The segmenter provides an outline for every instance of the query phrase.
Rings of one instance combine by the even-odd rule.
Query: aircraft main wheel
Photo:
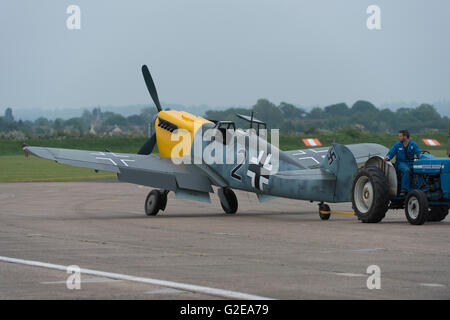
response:
[[[377,166],[365,166],[358,169],[353,180],[352,189],[352,206],[358,219],[365,223],[378,223],[384,218],[388,209],[389,201],[389,185],[383,172]]]
[[[319,213],[320,219],[324,220],[328,220],[330,218],[331,214],[324,214],[320,212],[322,211],[330,211],[330,209],[329,205],[325,204],[319,204]]]
[[[162,205],[164,195],[167,197],[165,194],[159,190],[154,189],[150,192],[147,197],[145,203],[145,211],[146,215],[150,216],[154,216],[158,214],[158,213],[161,208],[161,203]]]
[[[438,207],[431,207],[428,216],[427,221],[438,222],[439,222],[445,219],[445,218],[448,214],[449,210],[449,207],[447,206],[442,206]]]
[[[218,192],[222,192],[224,197],[227,202],[228,203],[224,203],[221,199],[221,205],[225,213],[230,214],[235,214],[237,211],[238,207],[238,203],[237,198],[234,192],[229,188],[223,188]]]
[[[416,225],[421,225],[426,222],[429,213],[428,202],[427,198],[424,192],[420,190],[413,190],[408,193],[405,202],[405,214],[407,219],[411,224]]]

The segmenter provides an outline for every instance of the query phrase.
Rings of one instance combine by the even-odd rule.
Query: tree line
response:
[[[301,133],[309,133],[321,131],[333,131],[344,128],[353,128],[370,132],[378,132],[391,133],[396,132],[401,128],[406,128],[412,132],[420,132],[435,131],[446,132],[449,127],[449,118],[441,116],[432,105],[422,104],[414,108],[400,108],[395,111],[388,109],[378,109],[372,103],[362,100],[357,101],[350,107],[345,103],[339,103],[324,107],[316,107],[308,111],[285,102],[281,102],[278,106],[266,99],[260,99],[253,107],[254,117],[267,123],[269,128],[280,128],[281,132],[290,133],[294,132]],[[235,113],[250,115],[251,110],[240,108],[232,108],[222,111],[211,110],[206,112],[206,117],[210,119],[225,120],[235,120]],[[247,126],[243,122],[235,122],[242,126]]]
[[[228,120],[235,121],[237,127],[247,128],[249,124],[236,117],[236,113],[248,115],[253,111],[254,117],[267,123],[269,128],[280,128],[282,133],[316,133],[334,131],[344,128],[350,128],[362,131],[392,133],[403,127],[413,132],[447,132],[449,125],[449,118],[438,113],[432,105],[424,104],[411,108],[400,108],[394,111],[389,109],[379,109],[369,102],[362,100],[357,101],[350,107],[345,103],[339,103],[324,107],[316,107],[309,110],[284,102],[277,105],[266,99],[260,99],[250,108],[231,108],[219,111],[211,110],[205,112],[205,118],[213,120]],[[155,116],[155,107],[143,108],[140,114],[132,115],[127,117],[110,111],[104,112],[99,108],[84,111],[81,116],[68,119],[57,118],[53,120],[42,117],[32,121],[15,120],[12,108],[6,108],[4,116],[0,117],[0,133],[2,138],[44,137],[96,135],[146,135]]]

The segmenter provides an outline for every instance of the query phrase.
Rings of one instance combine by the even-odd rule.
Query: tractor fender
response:
[[[389,193],[392,197],[397,195],[397,183],[398,183],[396,170],[392,163],[388,161],[386,161],[380,156],[372,156],[365,162],[364,166],[374,166],[378,167],[381,171],[383,171],[386,177],[386,181],[388,182],[389,186]]]

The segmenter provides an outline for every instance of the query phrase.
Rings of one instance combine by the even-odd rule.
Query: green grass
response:
[[[299,134],[285,135],[280,135],[280,145],[282,150],[288,150],[305,148],[305,147],[302,141],[303,138],[318,138],[324,146],[328,146],[335,142],[342,144],[365,143],[377,143],[385,146],[389,148],[397,141],[397,134],[377,133],[360,132],[350,129],[343,129],[333,133],[307,134],[297,135]],[[422,150],[428,150],[434,154],[434,151],[443,152],[445,154],[447,142],[447,134],[443,133],[426,133],[422,134],[415,134],[410,137],[417,143]],[[438,140],[442,145],[438,147],[430,147],[425,145],[422,140],[424,138]]]
[[[136,153],[148,138],[106,137],[102,138],[92,137],[86,137],[84,138],[46,139],[28,139],[23,141],[13,140],[0,140],[0,182],[42,181],[75,181],[95,179],[115,178],[117,176],[113,173],[101,172],[95,173],[93,169],[80,168],[66,165],[58,164],[52,161],[35,157],[31,155],[25,159],[21,146],[23,142],[33,146],[40,146],[62,148],[101,151],[108,149],[114,152]]]
[[[84,137],[82,138],[45,139],[37,139],[13,140],[0,140],[0,156],[7,155],[23,155],[23,152],[21,148],[22,143],[25,143],[31,146],[37,146],[61,148],[102,151],[107,149],[113,152],[136,153],[148,138],[144,137],[135,138],[127,137]]]
[[[72,181],[96,179],[115,178],[116,176],[114,173],[102,172],[95,173],[95,171],[91,169],[81,168],[56,163],[52,161],[31,156],[27,158],[22,155],[13,155],[9,156],[0,156],[0,182],[19,182],[42,181]]]
[[[110,178],[115,178],[115,174],[102,172],[96,173],[91,169],[80,168],[59,164],[32,156],[25,158],[21,147],[23,141],[11,140],[0,140],[0,182],[39,181],[71,181]],[[147,138],[107,137],[102,138],[92,137],[83,138],[49,139],[28,139],[23,142],[33,146],[40,146],[75,149],[102,151],[106,148],[114,152],[136,153]],[[378,143],[389,147],[397,141],[396,134],[390,134],[378,133],[374,134],[343,129],[337,132],[328,134],[288,135],[280,135],[280,146],[282,150],[289,150],[306,148],[302,142],[302,138],[318,138],[326,147],[334,141],[344,144],[369,142]],[[422,150],[428,150],[437,157],[446,157],[446,148],[447,134],[438,133],[412,135],[412,139],[417,142]],[[436,139],[441,143],[441,147],[428,147],[422,142],[422,138],[429,138]]]

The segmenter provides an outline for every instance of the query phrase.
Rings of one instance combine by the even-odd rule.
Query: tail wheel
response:
[[[431,207],[428,216],[427,221],[438,222],[439,222],[445,219],[445,218],[448,214],[449,208],[448,206],[442,206],[438,207]]]
[[[407,194],[405,202],[405,214],[407,219],[411,224],[416,225],[421,225],[427,221],[429,211],[427,198],[424,192],[420,190],[413,190]]]
[[[229,188],[223,188],[222,191],[227,203],[220,201],[222,207],[225,213],[230,214],[235,214],[237,211],[238,207],[238,203],[237,198],[234,192]]]
[[[325,204],[319,204],[319,215],[321,220],[328,220],[330,218],[331,214],[330,213],[326,214],[320,212],[324,211],[330,211],[330,209],[329,205]]]
[[[159,210],[164,210],[166,206],[167,200],[167,192],[158,190],[155,189],[150,192],[147,197],[145,203],[145,211],[146,215],[150,216],[154,216],[158,214]]]
[[[365,223],[378,223],[384,218],[388,209],[389,201],[389,185],[383,172],[377,166],[367,166],[359,168],[353,180],[352,189],[352,206],[358,219]]]

